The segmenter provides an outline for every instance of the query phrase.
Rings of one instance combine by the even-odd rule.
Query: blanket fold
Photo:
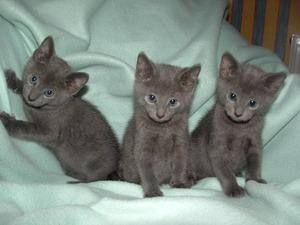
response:
[[[50,35],[54,37],[57,54],[66,60],[77,70],[84,71],[90,74],[87,91],[83,98],[93,103],[105,116],[115,131],[120,142],[132,113],[134,70],[138,53],[144,51],[156,62],[185,66],[201,63],[200,81],[193,103],[189,122],[191,131],[198,121],[210,108],[214,102],[214,93],[220,59],[224,51],[230,51],[240,62],[244,61],[258,66],[269,72],[287,71],[286,67],[274,54],[260,47],[250,46],[223,18],[226,2],[222,0],[185,1],[175,0],[157,1],[135,0],[119,1],[91,0],[83,1],[79,0],[41,1],[36,0],[20,1],[0,0],[0,110],[15,114],[18,119],[25,119],[21,98],[7,88],[3,72],[7,68],[13,68],[20,77],[24,65],[33,51],[46,36]],[[300,224],[300,154],[299,150],[300,104],[300,76],[296,74],[289,74],[284,87],[267,115],[265,128],[263,134],[264,148],[263,177],[270,183],[265,185],[254,182],[245,182],[243,178],[238,178],[238,182],[245,187],[248,193],[244,198],[234,199],[225,197],[216,178],[207,178],[200,181],[190,189],[179,189],[162,186],[164,197],[143,199],[142,189],[139,185],[115,181],[106,181],[72,185],[66,184],[71,178],[64,175],[60,165],[50,151],[37,143],[10,138],[0,122],[0,225],[56,225],[67,224],[78,225],[119,224],[188,225],[196,224],[293,225]]]

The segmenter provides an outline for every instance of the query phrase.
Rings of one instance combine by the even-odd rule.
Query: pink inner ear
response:
[[[87,81],[87,78],[83,76],[81,76],[73,77],[75,76],[71,77],[73,76],[69,77],[70,78],[66,80],[66,85],[69,91],[73,94],[77,93]]]
[[[48,37],[47,37],[35,51],[33,55],[34,60],[40,63],[44,63],[51,58],[51,57],[54,53],[54,44],[52,38]]]
[[[78,82],[75,81],[78,79],[69,79],[71,80],[67,80],[66,83],[67,87],[72,91],[74,91],[78,88],[79,88],[78,84],[79,86]]]
[[[146,68],[139,68],[137,71],[137,72],[143,80],[143,81],[147,81],[151,79],[151,69],[149,68],[144,67]]]
[[[138,77],[140,77],[143,81],[147,81],[151,80],[152,76],[152,69],[153,71],[151,64],[145,57],[146,56],[139,56],[137,64],[136,72]]]
[[[223,77],[225,79],[230,79],[234,77],[234,73],[236,69],[234,65],[226,59],[222,61],[220,68],[220,73],[221,77]]]
[[[82,84],[82,79],[78,78],[74,79],[72,82],[72,86],[74,86],[76,88],[80,88]]]
[[[187,87],[194,86],[198,81],[198,76],[199,72],[191,71],[187,71],[183,73],[180,78],[180,84],[185,87]]]
[[[223,78],[228,79],[233,78],[234,77],[233,72],[234,71],[230,68],[224,68],[220,70],[220,73]]]
[[[43,48],[40,48],[35,51],[33,56],[34,60],[40,63],[44,63],[42,64],[46,63],[47,59],[51,58],[49,56],[49,52],[48,54],[47,49],[44,48],[46,47],[41,47]]]
[[[225,53],[222,57],[222,59],[220,65],[220,74],[222,78],[226,79],[230,79],[234,77],[235,75],[235,70],[237,70],[238,65],[237,61],[233,58],[233,56],[227,53]]]
[[[43,62],[45,60],[45,56],[41,51],[37,51],[35,55],[35,59],[40,62]]]

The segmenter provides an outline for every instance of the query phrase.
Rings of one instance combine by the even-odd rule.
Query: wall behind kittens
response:
[[[269,49],[274,52],[288,65],[290,50],[290,41],[292,34],[300,34],[300,0],[228,0],[228,16],[227,20],[240,31],[243,36],[252,44],[259,45]]]

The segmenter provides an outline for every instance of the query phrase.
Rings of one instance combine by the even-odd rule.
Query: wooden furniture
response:
[[[291,40],[292,34],[300,34],[300,0],[228,0],[228,21],[239,30],[244,37],[251,43],[256,45],[260,45],[269,49],[276,53],[288,65],[290,53]]]

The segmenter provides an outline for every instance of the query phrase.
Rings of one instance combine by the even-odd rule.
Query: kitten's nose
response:
[[[156,116],[160,119],[164,117],[164,114],[162,114],[156,113]]]
[[[237,117],[241,117],[243,114],[243,109],[241,107],[237,107],[235,110],[234,115]]]
[[[235,116],[237,117],[241,117],[242,116],[242,112],[241,111],[237,111],[237,109],[234,113]]]
[[[35,100],[32,98],[30,97],[32,96],[28,96],[28,100],[31,102]]]
[[[163,118],[165,115],[165,114],[164,110],[160,109],[158,111],[157,109],[156,115],[159,119]]]
[[[35,98],[30,95],[29,94],[28,99],[31,103],[32,102],[36,100],[38,98]]]
[[[234,112],[234,115],[237,117],[241,117],[242,113],[236,112]]]

